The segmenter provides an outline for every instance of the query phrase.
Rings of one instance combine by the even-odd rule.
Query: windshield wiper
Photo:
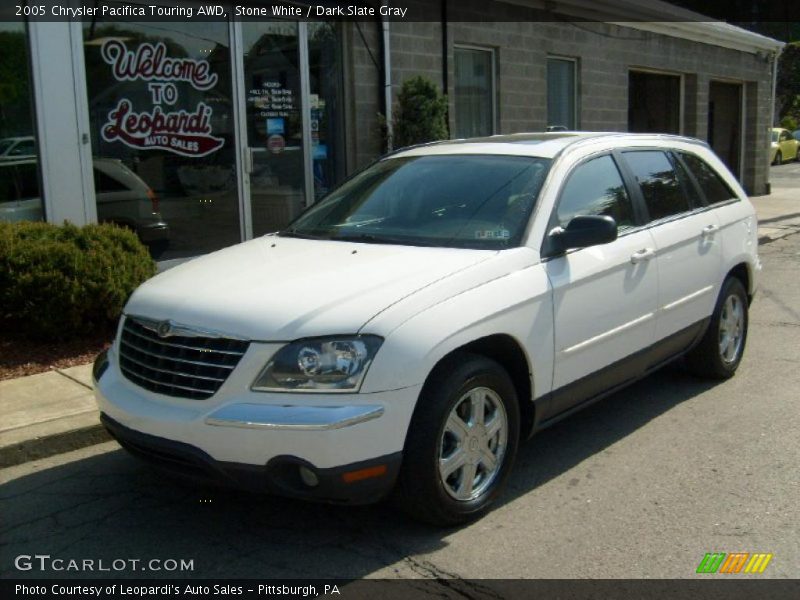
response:
[[[278,237],[289,237],[294,238],[314,240],[318,240],[329,239],[327,236],[316,235],[308,233],[304,233],[292,230],[282,230],[277,232]]]
[[[336,241],[345,241],[378,244],[392,244],[399,245],[422,246],[431,247],[440,245],[429,241],[423,241],[406,238],[399,238],[387,236],[377,236],[372,234],[362,233],[357,234],[344,234],[331,237],[330,239]]]

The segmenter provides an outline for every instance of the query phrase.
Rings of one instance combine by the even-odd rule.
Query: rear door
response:
[[[655,244],[656,260],[659,276],[658,308],[655,326],[655,341],[669,339],[669,343],[660,343],[650,358],[650,366],[685,348],[694,338],[704,319],[712,313],[719,289],[721,264],[720,223],[715,211],[705,206],[694,183],[676,156],[663,149],[633,149],[622,152],[623,161],[629,175],[635,182],[634,191],[642,202]]]
[[[605,390],[637,377],[643,370],[634,357],[640,351],[653,343],[658,281],[655,263],[655,244],[649,230],[641,225],[641,220],[613,156],[604,154],[587,159],[573,168],[559,194],[548,228],[563,227],[574,217],[580,215],[606,215],[614,218],[618,226],[618,239],[611,243],[569,251],[565,254],[547,257],[550,252],[544,245],[545,268],[553,289],[555,342],[553,394],[542,415],[543,419],[553,416]]]

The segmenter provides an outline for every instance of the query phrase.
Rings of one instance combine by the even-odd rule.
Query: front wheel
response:
[[[519,440],[519,408],[515,388],[506,371],[496,362],[482,356],[464,353],[455,356],[438,366],[423,390],[408,433],[396,496],[402,509],[417,519],[437,525],[454,525],[474,519],[486,511],[502,490],[512,467]]]
[[[773,164],[777,166],[782,164],[783,160],[782,159],[782,155],[781,151],[777,151]]]
[[[738,278],[729,277],[723,284],[716,306],[706,333],[700,342],[687,356],[687,367],[697,375],[717,379],[725,379],[733,376],[741,361],[746,341],[748,326],[748,299],[743,285]]]

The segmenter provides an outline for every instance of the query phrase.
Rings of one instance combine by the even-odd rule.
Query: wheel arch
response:
[[[459,354],[469,353],[486,357],[496,362],[506,369],[514,385],[519,400],[520,420],[520,439],[526,439],[533,431],[535,420],[535,406],[533,400],[534,394],[531,363],[521,343],[512,336],[507,334],[492,334],[469,342],[453,349],[441,358],[433,367],[428,374],[423,385],[423,391],[430,382],[437,371],[448,366],[452,362],[457,360]]]
[[[725,280],[731,277],[738,279],[742,284],[747,294],[748,300],[748,304],[752,302],[754,291],[752,287],[753,278],[750,270],[751,268],[749,264],[745,262],[740,262],[729,270],[726,275]]]

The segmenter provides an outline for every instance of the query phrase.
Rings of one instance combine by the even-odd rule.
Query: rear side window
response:
[[[691,205],[678,179],[674,168],[668,157],[663,151],[630,151],[624,152],[624,157],[642,192],[649,214],[650,220],[658,220],[691,210]]]
[[[0,202],[15,201],[36,198],[40,197],[38,175],[36,163],[33,162],[29,164],[15,164],[3,165],[0,162]]]
[[[704,194],[708,204],[713,204],[737,198],[737,197],[712,167],[695,155],[686,153],[681,153],[680,155],[684,163],[694,176]]]
[[[95,167],[94,172],[95,193],[103,193],[123,191],[127,191],[128,188],[115,179],[107,175]]]
[[[634,226],[634,217],[632,204],[616,164],[611,156],[605,155],[588,161],[578,166],[570,175],[562,191],[557,210],[557,220],[563,228],[574,216],[593,215],[602,215],[614,218],[620,230]]]

